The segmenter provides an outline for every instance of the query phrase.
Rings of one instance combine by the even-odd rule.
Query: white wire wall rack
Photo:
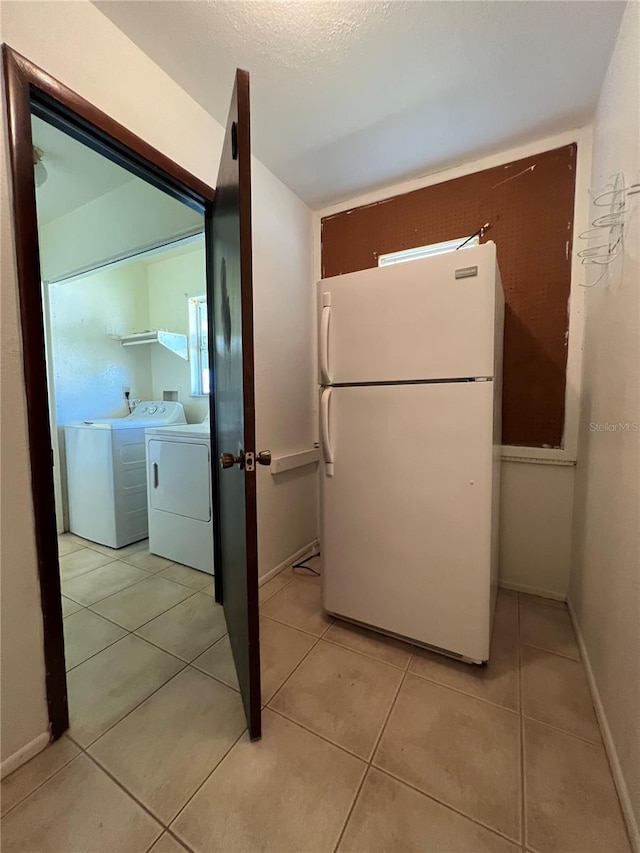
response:
[[[589,191],[596,214],[590,224],[590,228],[579,235],[579,239],[588,241],[592,244],[577,253],[583,265],[593,265],[603,268],[594,282],[580,285],[589,288],[598,285],[607,274],[611,265],[624,250],[625,225],[627,225],[630,212],[635,206],[631,197],[640,193],[640,182],[626,184],[623,173],[616,173],[606,186],[597,191]]]

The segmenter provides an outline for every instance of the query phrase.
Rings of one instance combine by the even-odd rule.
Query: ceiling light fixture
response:
[[[35,182],[36,188],[41,187],[47,179],[48,173],[45,165],[43,161],[44,156],[44,152],[35,146],[33,148],[33,159]]]

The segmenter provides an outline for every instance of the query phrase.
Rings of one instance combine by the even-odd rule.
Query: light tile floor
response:
[[[61,541],[71,723],[70,733],[2,782],[2,850],[26,853],[204,853],[236,851],[286,853],[592,853],[629,853],[630,849],[568,613],[562,604],[502,591],[499,596],[489,667],[473,668],[327,617],[322,611],[319,578],[289,569],[260,588],[263,716],[263,740],[249,742],[221,608],[213,602],[211,577],[149,555],[145,543],[116,553],[67,535]]]

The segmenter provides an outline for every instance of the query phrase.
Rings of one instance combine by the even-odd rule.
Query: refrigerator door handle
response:
[[[320,325],[319,348],[320,371],[321,377],[321,384],[328,385],[332,382],[329,375],[329,328],[331,312],[331,306],[325,304],[322,308]]]
[[[329,409],[331,394],[331,388],[326,388],[322,391],[321,398],[321,428],[323,455],[325,466],[325,470],[326,476],[333,476],[334,472],[334,459],[330,441],[329,420]]]

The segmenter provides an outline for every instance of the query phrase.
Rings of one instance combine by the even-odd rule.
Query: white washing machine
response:
[[[147,485],[149,528],[149,550],[153,553],[210,574],[214,574],[213,522],[210,425],[208,416],[201,424],[153,428],[146,431],[147,460]]]
[[[186,422],[182,403],[149,401],[139,403],[131,414],[123,418],[103,418],[65,425],[65,440],[69,521],[70,530],[77,535],[94,542],[114,548],[119,548],[148,537],[148,523],[146,487],[145,427]]]

